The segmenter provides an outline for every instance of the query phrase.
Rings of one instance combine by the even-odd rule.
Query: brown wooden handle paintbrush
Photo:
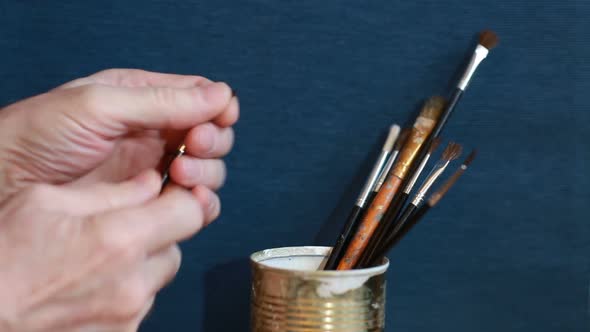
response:
[[[383,171],[388,158],[392,151],[400,133],[400,127],[395,124],[390,127],[390,131],[380,154],[358,198],[356,203],[351,211],[343,228],[332,249],[323,270],[334,270],[336,267],[358,226],[358,222],[363,213],[371,193],[379,178],[380,173]]]
[[[397,216],[405,204],[414,186],[427,163],[430,157],[434,152],[440,143],[440,139],[436,139],[430,147],[427,156],[422,160],[420,165],[416,171],[412,175],[412,177],[405,187],[403,192],[396,198],[394,200],[386,212],[370,240],[368,245],[363,252],[360,259],[357,263],[354,268],[360,268],[368,266],[371,258],[375,253],[383,244],[388,234],[390,233],[394,226],[394,221],[398,219]]]
[[[428,99],[415,122],[411,132],[401,152],[398,160],[384,183],[365,213],[358,228],[337,268],[339,270],[345,270],[352,269],[356,264],[383,216],[384,213],[402,184],[403,180],[407,175],[413,160],[421,146],[433,129],[440,115],[445,103],[444,99],[440,97],[433,97]]]

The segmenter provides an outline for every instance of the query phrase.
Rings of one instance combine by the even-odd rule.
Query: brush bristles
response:
[[[408,136],[411,131],[411,128],[404,128],[399,135],[397,140],[396,141],[393,149],[397,151],[401,150],[402,146],[404,145],[406,140]]]
[[[391,152],[392,148],[393,148],[394,144],[398,137],[400,132],[400,127],[395,124],[390,127],[390,129],[387,138],[383,147],[383,151]]]
[[[446,194],[454,185],[463,174],[467,168],[468,165],[472,162],[476,155],[476,150],[473,150],[466,159],[463,163],[447,181],[434,193],[430,197],[427,202],[428,206],[432,207],[436,205]]]
[[[428,154],[431,155],[435,152],[439,145],[441,141],[442,140],[438,137],[434,139],[429,149]]]
[[[493,31],[489,30],[485,30],[480,33],[479,40],[479,44],[483,46],[489,50],[493,49],[498,44],[499,40],[497,36]]]
[[[464,166],[469,166],[474,159],[477,153],[477,151],[475,149],[470,152],[470,153],[463,163]]]
[[[457,159],[460,155],[462,151],[462,146],[459,144],[452,142],[450,142],[447,146],[443,152],[442,159],[446,160],[447,161],[451,161]]]

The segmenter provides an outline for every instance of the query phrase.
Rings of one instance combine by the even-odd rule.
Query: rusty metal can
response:
[[[338,271],[326,271],[320,270],[330,251],[330,247],[286,247],[260,251],[251,255],[252,271],[251,327],[253,332],[353,332],[384,331],[386,271],[390,264],[386,259],[381,265],[365,269]]]

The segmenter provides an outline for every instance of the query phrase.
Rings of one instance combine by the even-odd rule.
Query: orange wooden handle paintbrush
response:
[[[339,270],[345,270],[352,269],[356,264],[387,209],[407,174],[416,155],[421,146],[433,129],[442,111],[446,101],[441,97],[432,97],[426,101],[401,152],[398,160],[384,183],[367,210],[358,228],[337,268]]]

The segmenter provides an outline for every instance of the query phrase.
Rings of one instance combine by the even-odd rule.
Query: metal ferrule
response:
[[[437,179],[443,172],[450,162],[451,161],[439,161],[435,166],[422,185],[412,202],[413,205],[418,206],[423,200],[428,191]]]
[[[362,207],[366,204],[367,199],[373,188],[379,176],[381,170],[387,159],[389,152],[387,151],[381,151],[380,155],[377,162],[373,168],[357,200],[357,206]]]
[[[409,194],[419,177],[421,173],[425,167],[431,155],[427,154],[419,166],[419,167],[413,175],[410,181],[407,185],[404,191],[404,193]]]
[[[467,87],[472,77],[480,63],[485,59],[489,52],[489,50],[483,46],[478,44],[468,65],[462,77],[457,86],[460,89],[464,91]]]
[[[399,150],[394,150],[384,167],[379,176],[378,180],[373,188],[373,192],[378,192],[385,181],[399,153]]]

